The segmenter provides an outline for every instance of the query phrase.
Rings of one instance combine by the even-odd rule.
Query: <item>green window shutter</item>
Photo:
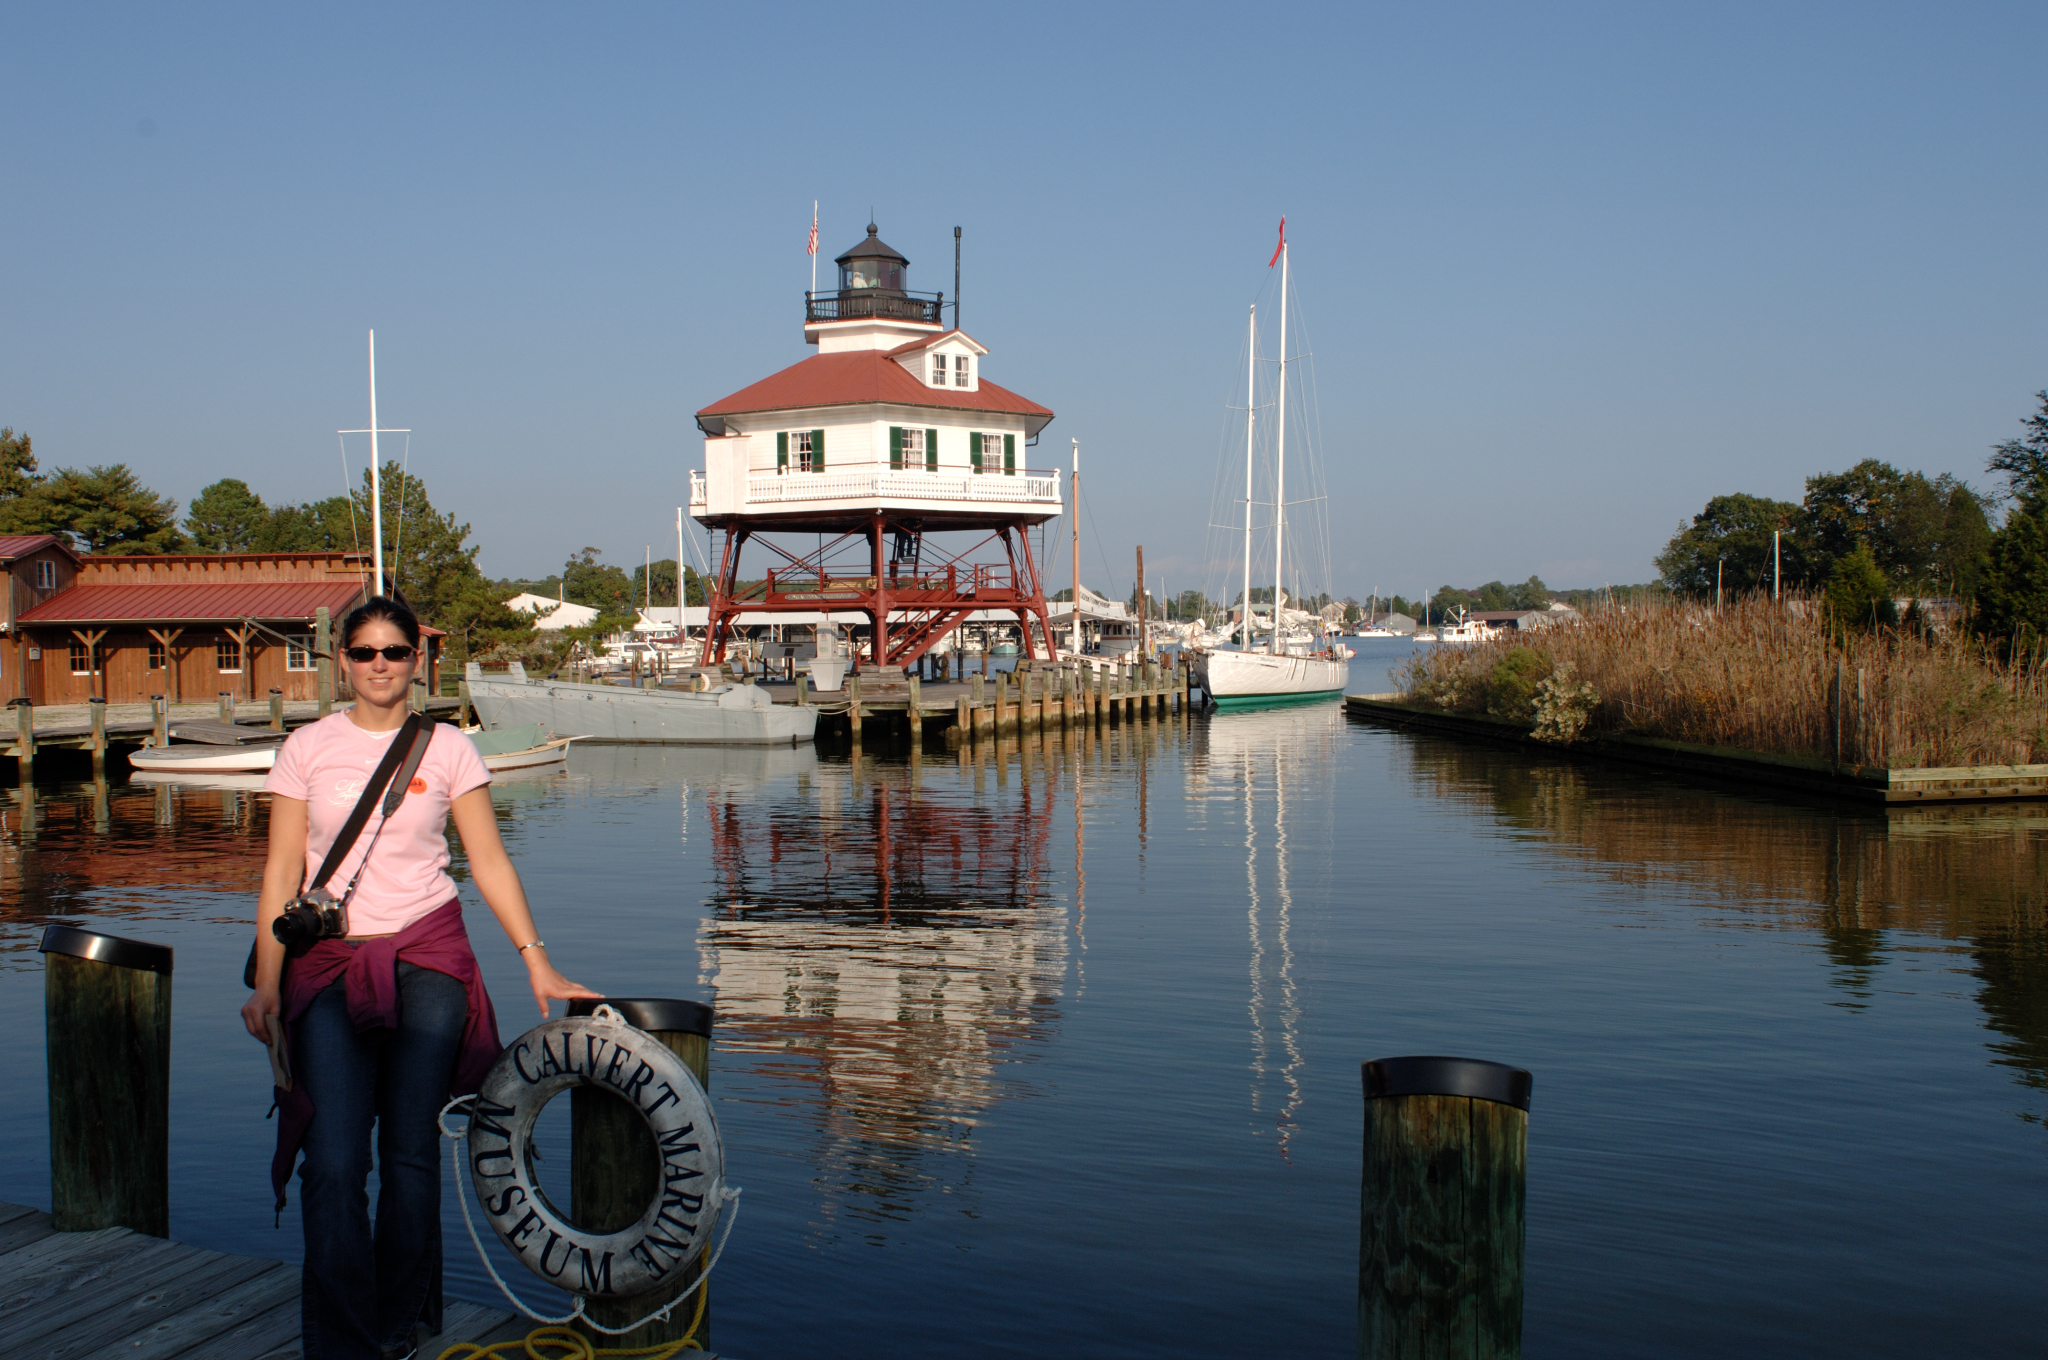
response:
[[[936,473],[939,469],[938,440],[938,430],[929,428],[926,432],[926,471]]]
[[[825,465],[825,431],[821,429],[812,430],[812,471],[817,472],[823,472]]]
[[[779,432],[777,436],[777,450],[776,465],[778,472],[786,471],[788,466],[789,440],[789,432]]]
[[[889,430],[889,465],[892,470],[901,470],[903,466],[903,428],[891,426]]]
[[[1003,463],[1005,475],[1015,475],[1016,470],[1015,457],[1015,435],[1006,433],[1003,437]]]
[[[973,471],[977,473],[981,472],[983,468],[983,435],[979,432],[970,432],[970,465]]]

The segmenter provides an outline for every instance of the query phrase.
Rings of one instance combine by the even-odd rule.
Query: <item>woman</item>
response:
[[[305,1243],[302,1321],[305,1360],[398,1360],[413,1354],[416,1323],[438,1330],[441,1311],[439,1111],[453,1091],[472,1091],[500,1050],[495,1018],[462,924],[445,830],[451,812],[476,886],[523,960],[543,1019],[552,999],[597,996],[555,971],[533,922],[521,883],[500,839],[481,757],[459,730],[438,723],[402,803],[378,835],[382,800],[327,887],[338,899],[355,879],[346,939],[324,939],[290,962],[271,925],[320,864],[408,715],[407,696],[420,658],[418,621],[405,605],[374,596],[347,615],[341,630],[341,668],[357,699],[352,707],[298,730],[285,742],[265,786],[272,796],[268,858],[257,918],[255,986],[242,1014],[249,1033],[267,1043],[273,1015],[284,1021],[295,1087],[280,1094],[279,1147],[272,1174],[280,1208],[293,1162],[301,1149]],[[374,1228],[365,1196],[375,1123],[380,1189]]]

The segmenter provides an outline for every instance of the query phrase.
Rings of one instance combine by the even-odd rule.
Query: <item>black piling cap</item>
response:
[[[708,1038],[713,1034],[714,1007],[699,1002],[682,999],[605,997],[597,999],[580,998],[571,1000],[568,1015],[574,1017],[590,1016],[599,1005],[608,1005],[616,1009],[628,1024],[648,1032],[681,1032],[695,1034]]]
[[[115,966],[170,975],[173,971],[173,949],[168,946],[109,935],[77,927],[59,924],[47,925],[40,947],[40,952],[61,954],[105,963]]]
[[[1486,1060],[1439,1056],[1407,1056],[1368,1061],[1362,1065],[1364,1096],[1368,1099],[1414,1095],[1463,1096],[1509,1105],[1528,1111],[1534,1079],[1529,1071]]]

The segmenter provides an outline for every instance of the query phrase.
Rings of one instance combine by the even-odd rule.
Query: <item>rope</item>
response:
[[[479,1237],[469,1207],[469,1196],[463,1192],[460,1142],[466,1139],[469,1129],[453,1130],[446,1121],[450,1112],[475,1100],[475,1095],[463,1095],[450,1100],[436,1119],[443,1136],[450,1140],[452,1166],[466,1229],[487,1273],[516,1311],[544,1325],[523,1339],[490,1344],[459,1342],[442,1352],[438,1360],[590,1360],[598,1356],[639,1357],[643,1360],[670,1360],[685,1348],[704,1349],[694,1338],[703,1320],[708,1294],[702,1288],[722,1256],[738,1216],[741,1187],[720,1186],[721,1212],[730,1211],[718,1242],[696,1280],[686,1290],[648,1314],[622,1327],[611,1327],[588,1316],[584,1297],[577,1295],[571,1313],[558,1317],[540,1314],[513,1292],[496,1270]],[[656,1320],[667,1322],[673,1309],[694,1293],[699,1297],[690,1328],[682,1340],[640,1348],[593,1348],[588,1339],[566,1325],[577,1322],[611,1336],[623,1335]],[[500,1347],[521,1346],[521,1352],[500,1354]],[[564,1348],[545,1356],[536,1346]]]

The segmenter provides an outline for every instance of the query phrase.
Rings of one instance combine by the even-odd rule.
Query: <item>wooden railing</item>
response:
[[[1013,474],[950,469],[934,472],[858,467],[814,473],[796,471],[748,478],[746,504],[768,506],[834,500],[921,501],[953,501],[974,504],[1062,504],[1060,470],[1020,470]],[[708,503],[705,475],[692,471],[689,501],[694,508]]]

